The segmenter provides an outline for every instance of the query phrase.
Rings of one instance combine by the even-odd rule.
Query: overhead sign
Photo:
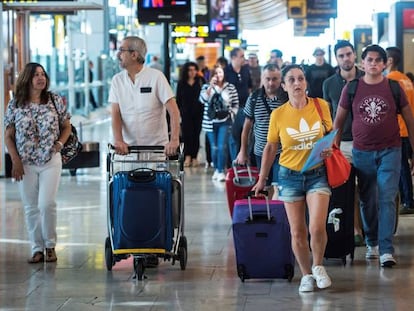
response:
[[[302,19],[306,18],[306,8],[307,8],[306,4],[306,0],[288,0],[287,2],[287,6],[288,18],[297,19]]]
[[[306,17],[309,18],[336,18],[337,16],[337,0],[307,0],[307,6]]]
[[[174,26],[172,31],[171,33],[171,37],[208,37],[209,33],[208,30],[208,26],[201,26],[181,25],[177,25],[175,26]]]
[[[287,6],[288,18],[298,19],[309,18],[325,18],[323,19],[336,18],[337,16],[337,0],[287,0]]]
[[[330,23],[329,19],[295,19],[294,22],[294,35],[297,36],[318,36],[325,31],[325,29],[329,27]]]

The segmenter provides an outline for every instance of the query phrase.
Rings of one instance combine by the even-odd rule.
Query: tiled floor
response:
[[[105,165],[100,168],[83,169],[73,178],[67,171],[63,172],[58,199],[58,230],[57,263],[30,265],[25,262],[30,255],[21,204],[16,187],[10,179],[0,178],[0,310],[82,311],[93,310],[227,310],[259,311],[265,310],[412,310],[414,301],[414,271],[413,266],[414,216],[402,216],[395,239],[396,253],[399,264],[391,269],[381,269],[376,262],[365,262],[364,248],[357,248],[354,263],[344,266],[338,261],[327,261],[326,267],[333,280],[333,286],[326,290],[300,295],[298,291],[299,273],[297,268],[293,281],[289,283],[285,280],[247,280],[243,284],[236,274],[230,217],[227,209],[224,184],[211,182],[211,172],[206,173],[203,168],[187,168],[185,174],[185,234],[188,240],[188,263],[185,271],[181,271],[178,263],[162,262],[158,268],[147,269],[145,281],[138,281],[133,278],[133,265],[131,259],[118,262],[109,273],[105,267],[104,242],[107,235],[107,191]],[[102,155],[111,136],[108,121],[84,126],[84,140],[97,140],[101,142]]]

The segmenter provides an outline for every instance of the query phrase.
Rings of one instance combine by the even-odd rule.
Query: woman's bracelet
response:
[[[56,143],[60,145],[61,149],[65,146],[64,145],[61,141],[57,140]]]

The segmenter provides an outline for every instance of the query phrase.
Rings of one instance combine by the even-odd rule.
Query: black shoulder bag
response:
[[[62,164],[66,164],[76,157],[82,149],[82,145],[80,142],[78,137],[76,128],[71,124],[71,133],[69,137],[60,151],[62,159]],[[57,113],[59,115],[53,95],[54,94],[50,94],[50,97]],[[61,132],[61,127],[59,122],[59,127]]]

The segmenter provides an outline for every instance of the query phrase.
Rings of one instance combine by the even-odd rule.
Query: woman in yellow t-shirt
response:
[[[302,173],[301,171],[316,141],[323,137],[324,133],[331,131],[332,125],[328,104],[322,99],[318,99],[324,119],[322,121],[312,98],[306,96],[307,83],[304,72],[300,65],[287,65],[282,71],[282,87],[288,93],[289,101],[284,105],[274,110],[271,115],[266,145],[263,154],[259,181],[255,187],[256,194],[265,187],[268,174],[278,149],[278,144],[282,143],[282,151],[280,157],[279,186],[279,199],[284,202],[291,230],[292,246],[296,258],[302,273],[302,277],[299,289],[300,293],[313,291],[315,281],[318,288],[326,288],[331,285],[331,281],[322,264],[327,241],[326,222],[329,202],[331,191],[327,181],[325,166],[321,163]],[[327,157],[331,155],[333,149],[329,148],[322,151],[321,157]],[[310,243],[312,251],[313,266],[311,266],[308,236],[308,230],[310,234]],[[305,210],[308,206],[309,220],[309,230],[305,217]]]

